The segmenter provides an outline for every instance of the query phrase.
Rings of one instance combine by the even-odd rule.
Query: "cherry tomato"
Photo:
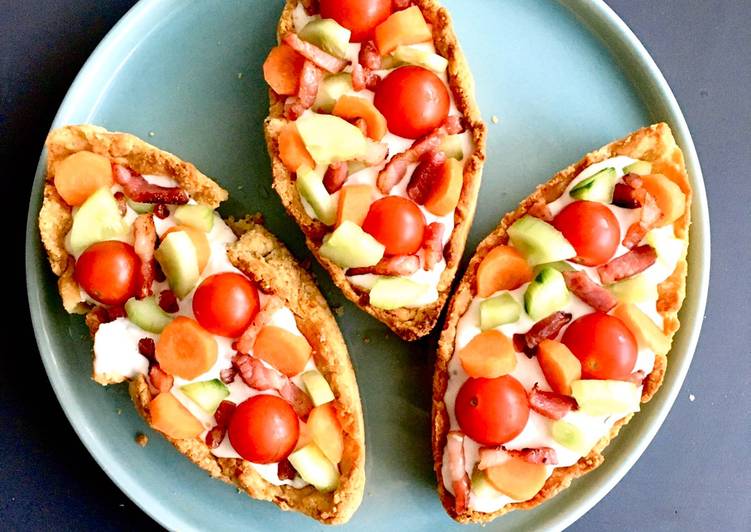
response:
[[[417,205],[409,199],[398,196],[388,196],[375,201],[371,206],[362,225],[363,229],[386,247],[385,255],[410,255],[416,253],[420,248],[422,244],[425,225],[425,217]]]
[[[450,102],[449,94],[446,86],[441,79],[432,72],[424,68],[416,66],[403,66],[389,73],[377,86],[374,99],[374,105],[386,117],[388,129],[393,133],[406,138],[414,139],[424,136],[443,124],[448,115]]]
[[[629,377],[634,367],[637,356],[637,343],[632,333],[622,321],[616,317],[599,312],[582,316],[571,323],[563,334],[562,341],[582,363],[582,379],[625,379]]]
[[[74,275],[77,282],[89,296],[101,303],[109,305],[121,305],[136,294],[138,287],[140,261],[132,245],[119,241],[103,241],[90,245],[79,257],[75,266]]]
[[[373,29],[392,14],[392,0],[319,0],[321,18],[332,18],[352,32],[350,42],[362,42],[373,36]]]
[[[620,241],[620,228],[617,219],[607,206],[596,202],[581,200],[568,205],[556,215],[552,223],[555,228],[559,230],[575,249],[577,253],[576,262],[589,266],[595,266],[608,262],[615,252]]]
[[[456,418],[463,432],[479,443],[485,445],[499,445],[511,440],[521,433],[526,425],[529,415],[529,406],[526,391],[519,381],[509,375],[493,378],[469,378],[461,387],[456,398],[455,409]]]
[[[243,402],[236,408],[229,424],[228,435],[231,444],[240,456],[249,461],[260,464],[275,463],[284,459],[294,450],[299,434],[299,425],[297,416],[291,406],[284,400],[276,396],[264,394],[259,394],[252,397]]]
[[[194,294],[192,306],[194,314],[200,325],[213,334],[233,338],[240,336],[252,322],[259,310],[259,297],[257,289],[253,283],[241,274],[233,272],[224,272],[207,277],[199,286]]]

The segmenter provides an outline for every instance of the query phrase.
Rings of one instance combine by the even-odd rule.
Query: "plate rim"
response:
[[[663,109],[661,113],[670,126],[684,154],[694,193],[691,246],[700,262],[698,289],[692,297],[695,302],[695,316],[700,318],[688,332],[685,325],[682,334],[687,334],[684,358],[671,365],[671,372],[676,376],[670,386],[664,386],[653,418],[638,441],[625,453],[625,458],[613,466],[613,471],[582,501],[571,505],[546,524],[557,529],[567,528],[604,498],[633,466],[656,435],[675,402],[693,358],[701,331],[708,293],[711,260],[710,249],[710,223],[705,185],[695,146],[681,109],[670,87],[648,51],[622,19],[602,0],[557,0],[613,54],[614,47],[625,54],[616,61],[620,65],[627,61],[634,64],[652,87]],[[145,488],[118,462],[96,438],[81,413],[75,409],[66,384],[54,366],[52,340],[42,320],[40,283],[38,278],[26,275],[27,297],[36,342],[46,373],[61,407],[81,442],[110,480],[143,511],[165,528],[186,530],[195,528],[180,512],[171,509]],[[131,29],[158,7],[174,0],[140,0],[111,28],[86,61],[68,90],[49,129],[66,123],[66,116],[71,113],[88,77],[119,43],[123,39],[129,37]],[[26,225],[25,260],[26,268],[39,251],[39,239],[36,227],[38,211],[32,208],[41,201],[33,195],[42,188],[47,150],[43,147],[35,174]],[[99,104],[97,100],[88,113],[87,118],[97,111]],[[624,73],[636,91],[636,83],[624,68]],[[646,95],[638,94],[642,102],[653,115],[654,110],[646,106]],[[110,80],[119,72],[119,64],[110,76]]]

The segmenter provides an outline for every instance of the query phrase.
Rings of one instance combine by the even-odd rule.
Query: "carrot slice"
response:
[[[332,463],[337,464],[341,462],[344,443],[342,429],[340,424],[336,416],[336,412],[332,403],[327,403],[316,407],[310,412],[307,423],[308,428],[315,443]]]
[[[381,55],[386,55],[392,52],[400,45],[405,45],[423,42],[432,40],[432,33],[424,18],[418,6],[412,6],[407,9],[395,12],[375,28],[375,41]]]
[[[682,171],[682,164],[665,161],[654,161],[652,164],[652,172],[656,174],[660,174],[664,175],[673,182],[677,184],[685,194],[688,194],[690,190]]]
[[[278,138],[280,157],[284,164],[290,172],[296,172],[300,167],[305,165],[310,168],[315,168],[316,164],[306,148],[304,143],[294,123],[288,123],[282,130]]]
[[[352,185],[342,187],[339,194],[339,199],[336,223],[337,228],[343,221],[348,220],[359,226],[362,226],[374,197],[374,189],[369,185]]]
[[[264,78],[271,88],[279,95],[293,95],[298,93],[299,81],[305,58],[299,54],[286,44],[282,44],[271,49],[263,65]]]
[[[70,155],[55,165],[55,174],[54,181],[55,187],[62,198],[68,205],[75,206],[83,204],[86,199],[100,188],[112,186],[113,180],[111,164],[109,158],[87,151],[80,151]]]
[[[686,205],[686,200],[685,196],[678,185],[663,174],[652,174],[641,177],[644,187],[654,198],[662,214],[657,223],[658,228],[659,227],[671,224],[683,215]]]
[[[457,206],[460,196],[463,184],[463,166],[461,162],[452,158],[448,158],[443,166],[439,178],[430,192],[424,204],[425,207],[428,211],[437,216],[444,216],[452,212]]]
[[[199,272],[202,272],[208,263],[211,252],[209,241],[205,233],[192,227],[181,225],[176,225],[166,230],[162,235],[160,240],[164,240],[168,234],[172,232],[183,231],[187,233],[196,249],[197,256],[198,260]]]
[[[170,393],[161,393],[151,400],[149,405],[150,425],[155,429],[174,439],[184,439],[193,438],[199,435],[204,429],[202,425],[198,419]]]
[[[468,375],[475,378],[495,378],[510,373],[516,366],[516,354],[511,340],[502,333],[496,330],[488,330],[477,335],[465,346],[458,353],[462,366]]]
[[[544,464],[533,464],[522,459],[514,457],[498,465],[490,467],[485,470],[486,476],[489,481],[497,490],[518,501],[525,501],[534,497],[544,485],[548,477],[547,468]]]
[[[383,138],[387,131],[387,125],[386,120],[382,113],[376,108],[374,104],[364,98],[348,95],[343,95],[337,100],[332,111],[333,115],[338,116],[346,120],[354,120],[358,118],[364,119],[366,123],[367,136],[374,140],[379,141]]]
[[[483,259],[477,269],[477,292],[480,297],[487,297],[499,290],[513,290],[525,283],[531,281],[533,277],[532,269],[521,254],[513,247],[506,245],[499,245],[491,250]]]
[[[217,360],[217,342],[211,334],[201,327],[197,321],[184,316],[178,316],[165,327],[156,343],[155,355],[162,369],[168,373],[190,381],[209,370]]]
[[[545,377],[548,383],[554,392],[567,395],[571,395],[571,383],[575,380],[581,379],[581,363],[577,357],[563,343],[553,340],[546,339],[539,343],[536,356]]]
[[[289,377],[296,375],[303,371],[311,355],[312,348],[304,337],[293,333],[279,327],[267,325],[260,330],[254,344],[253,355],[260,359],[265,361],[278,370]]]

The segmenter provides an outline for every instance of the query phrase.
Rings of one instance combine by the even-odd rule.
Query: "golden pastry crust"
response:
[[[278,135],[288,121],[283,118],[284,98],[269,90],[270,105],[269,114],[263,125],[273,173],[273,186],[289,215],[293,217],[305,234],[307,246],[330,275],[333,281],[346,297],[377,319],[384,323],[403,339],[411,341],[426,335],[433,329],[447,298],[461,258],[474,215],[485,155],[486,128],[474,98],[474,82],[470,71],[453,30],[449,13],[434,0],[417,0],[412,3],[420,8],[427,22],[432,25],[436,51],[448,60],[448,81],[458,110],[465,118],[466,125],[474,145],[474,152],[467,158],[464,168],[464,183],[454,217],[454,230],[444,250],[446,268],[439,279],[438,288],[439,297],[434,303],[417,308],[379,309],[369,304],[368,293],[353,286],[347,279],[342,268],[319,254],[323,237],[329,229],[322,223],[309,217],[302,204],[295,186],[294,176],[286,169],[279,156]],[[287,0],[278,24],[277,35],[281,36],[294,29],[293,12],[298,0]],[[300,0],[310,14],[317,11],[316,3],[309,0]]]
[[[479,244],[449,305],[447,316],[439,342],[433,385],[433,426],[432,439],[434,466],[437,475],[439,496],[447,512],[454,519],[463,523],[479,523],[488,522],[512,510],[533,508],[569,486],[572,480],[594,469],[603,462],[602,451],[630,419],[630,415],[616,423],[609,434],[601,439],[588,455],[570,467],[556,468],[539,493],[529,501],[507,504],[496,512],[488,513],[470,511],[458,515],[454,509],[454,496],[445,489],[441,469],[449,424],[448,412],[444,399],[448,381],[448,364],[453,354],[458,321],[467,309],[473,297],[472,292],[479,263],[491,249],[508,241],[507,228],[526,213],[540,198],[548,203],[560,197],[573,179],[585,168],[595,163],[615,156],[622,155],[651,162],[655,173],[662,173],[678,184],[686,196],[686,208],[683,216],[674,223],[675,236],[685,242],[684,250],[673,273],[658,286],[657,309],[664,321],[663,330],[671,339],[680,326],[677,315],[685,296],[686,256],[692,194],[681,150],[676,144],[669,126],[663,122],[641,129],[622,139],[611,143],[586,155],[578,162],[557,173],[551,180],[537,187],[531,195],[524,199],[516,210],[505,215],[497,227]],[[641,402],[649,401],[662,383],[667,365],[667,356],[657,354],[652,372],[645,378]]]
[[[342,523],[349,519],[362,501],[365,480],[364,469],[365,451],[362,409],[357,385],[345,343],[326,302],[308,272],[301,267],[282,243],[260,225],[260,217],[250,217],[228,223],[240,238],[227,249],[231,263],[256,282],[262,291],[280,297],[295,316],[298,328],[312,346],[316,365],[329,383],[336,397],[336,410],[344,435],[344,450],[341,465],[341,483],[336,491],[325,495],[309,485],[299,490],[286,486],[274,486],[260,477],[249,463],[240,459],[215,458],[200,438],[179,440],[167,438],[179,451],[212,476],[234,484],[254,498],[272,501],[284,510],[296,510],[327,524]],[[216,208],[227,196],[227,192],[193,166],[128,134],[108,132],[98,126],[68,126],[52,131],[47,139],[48,161],[43,205],[39,217],[40,232],[53,272],[60,277],[58,284],[66,309],[70,312],[87,312],[86,323],[93,336],[100,323],[97,314],[80,302],[80,290],[73,277],[74,259],[65,251],[64,240],[71,224],[71,209],[56,192],[54,185],[54,164],[76,151],[87,150],[107,156],[144,174],[164,175],[173,178],[198,202]],[[144,375],[130,381],[129,389],[136,408],[148,423],[151,393]],[[123,375],[94,374],[93,379],[101,384],[112,384],[126,380]]]

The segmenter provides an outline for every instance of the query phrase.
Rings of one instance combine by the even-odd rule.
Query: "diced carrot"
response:
[[[271,49],[263,65],[264,78],[271,88],[279,95],[295,95],[298,91],[300,75],[305,61],[304,57],[285,44],[282,44]]]
[[[294,123],[288,123],[282,130],[278,138],[280,157],[284,164],[290,172],[296,172],[300,167],[305,165],[310,168],[315,168],[316,164],[306,148],[304,143]]]
[[[506,245],[499,245],[491,250],[483,259],[477,269],[477,294],[481,297],[487,297],[499,290],[513,290],[525,283],[531,281],[533,277],[532,269],[522,255],[513,247]]]
[[[685,194],[689,192],[688,185],[681,169],[683,166],[682,164],[665,161],[652,161],[652,172],[658,174],[664,175],[673,182],[677,184]]]
[[[463,166],[461,162],[452,158],[448,158],[442,168],[439,178],[431,190],[425,202],[424,206],[428,211],[437,216],[444,216],[454,211],[458,203],[462,189],[463,183]]]
[[[525,501],[534,497],[543,487],[548,476],[547,467],[543,464],[536,464],[514,457],[500,464],[485,469],[486,476],[489,481],[497,490],[518,501]]]
[[[335,409],[333,403],[327,403],[316,407],[310,412],[307,423],[309,429],[313,440],[321,450],[332,463],[337,464],[341,462],[344,444],[341,426],[337,418]]]
[[[511,340],[502,333],[496,330],[487,330],[477,335],[465,346],[458,353],[462,366],[468,375],[475,378],[495,378],[510,373],[516,366],[516,354]]]
[[[621,303],[612,310],[612,315],[620,319],[633,334],[638,344],[639,348],[649,348],[657,354],[667,354],[671,346],[671,339],[643,312],[634,304],[630,303]]]
[[[168,229],[162,234],[161,239],[162,241],[171,232],[183,231],[187,233],[196,249],[197,256],[198,260],[199,272],[202,272],[208,263],[211,252],[210,245],[206,233],[192,227],[181,225],[176,225]]]
[[[356,96],[346,95],[342,95],[336,102],[332,111],[333,115],[338,116],[348,121],[360,118],[365,120],[368,137],[379,142],[387,132],[387,125],[386,120],[382,113],[376,108],[374,104],[367,100]]]
[[[205,429],[200,422],[186,407],[181,404],[175,396],[170,393],[161,393],[150,401],[149,407],[150,423],[153,428],[163,433],[167,436],[176,439],[184,439],[193,438],[199,435]]]
[[[343,221],[348,220],[360,226],[362,226],[374,197],[374,190],[372,186],[368,185],[350,185],[344,187],[340,190],[337,215],[336,226],[338,227]]]
[[[382,56],[390,53],[395,50],[398,46],[418,43],[432,40],[432,34],[430,28],[427,24],[418,6],[412,6],[407,9],[395,12],[375,28],[375,41],[379,51]]]
[[[260,359],[265,361],[278,370],[289,377],[296,375],[303,371],[311,355],[312,349],[310,345],[304,337],[293,333],[279,327],[267,325],[260,330],[254,344],[253,355]]]
[[[553,340],[546,339],[539,343],[536,356],[545,377],[548,383],[554,392],[567,395],[571,395],[571,383],[575,380],[581,379],[581,363],[577,357],[563,343]]]
[[[216,363],[218,349],[216,339],[196,321],[184,316],[178,316],[164,328],[156,343],[155,355],[162,369],[168,373],[190,381],[209,370]]]
[[[109,158],[87,151],[81,151],[72,154],[56,164],[54,181],[55,187],[64,201],[71,206],[80,206],[92,194],[102,187],[112,187],[113,181],[111,164]]]
[[[644,187],[654,198],[662,214],[657,224],[659,227],[671,224],[683,215],[686,205],[686,198],[679,186],[664,175],[660,173],[643,176],[641,177]]]

